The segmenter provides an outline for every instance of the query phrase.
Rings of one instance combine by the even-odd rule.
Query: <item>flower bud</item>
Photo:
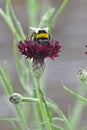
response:
[[[78,75],[79,79],[83,82],[87,82],[87,71],[82,69],[78,70]]]
[[[18,93],[12,93],[14,94],[10,95],[9,100],[14,104],[18,104],[22,102],[22,95]]]

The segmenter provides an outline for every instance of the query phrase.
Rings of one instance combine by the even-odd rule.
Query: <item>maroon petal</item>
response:
[[[58,41],[53,41],[48,43],[44,45],[36,44],[30,40],[25,40],[24,42],[20,41],[18,44],[19,51],[20,51],[22,55],[26,55],[27,58],[44,58],[42,59],[49,57],[52,59],[53,59],[58,56],[61,51],[61,49],[60,51],[61,46]]]

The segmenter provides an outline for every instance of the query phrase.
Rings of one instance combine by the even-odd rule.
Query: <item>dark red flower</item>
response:
[[[43,72],[45,67],[44,60],[45,58],[50,57],[52,59],[53,59],[58,56],[59,56],[59,52],[62,50],[60,50],[61,46],[58,41],[54,41],[52,40],[48,42],[45,43],[44,41],[44,43],[42,42],[39,43],[38,41],[38,43],[33,41],[32,39],[26,39],[26,40],[22,42],[21,40],[18,44],[19,52],[20,50],[21,54],[26,56],[26,58],[31,58],[29,59],[33,58],[32,66],[34,74],[38,77],[39,77],[41,76]],[[43,44],[40,44],[41,43]]]
[[[33,41],[29,40],[26,39],[23,43],[21,40],[18,44],[19,52],[20,50],[21,54],[26,56],[26,57],[31,59],[32,58],[37,58],[35,59],[39,58],[43,59],[49,57],[52,59],[53,59],[58,56],[58,55],[61,50],[60,51],[61,46],[58,41],[56,41],[48,42],[47,44],[43,45],[39,44],[35,44]]]
[[[87,56],[87,51],[85,53]],[[87,48],[87,45],[84,46]]]

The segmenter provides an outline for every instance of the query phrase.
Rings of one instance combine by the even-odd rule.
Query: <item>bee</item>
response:
[[[43,45],[49,43],[51,39],[51,37],[49,33],[48,32],[48,27],[44,28],[36,28],[30,27],[30,29],[34,32],[32,32],[30,37],[34,43],[41,44]]]

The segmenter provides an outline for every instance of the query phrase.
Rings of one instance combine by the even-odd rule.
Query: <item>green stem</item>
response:
[[[33,75],[31,70],[32,68],[31,67],[31,63],[32,62],[28,61],[28,67],[30,68],[29,71],[30,69],[29,74],[32,85],[33,89],[33,96],[34,98],[32,99],[35,99],[39,101],[37,97],[37,93],[36,88],[37,84],[36,86],[36,79]],[[39,122],[42,118],[42,117],[39,104],[35,104],[34,108],[35,106],[35,110],[37,113],[36,112],[37,116],[36,114],[37,120],[39,120]],[[40,123],[38,126],[40,129],[41,130],[43,130],[43,127]],[[27,101],[28,101],[28,100],[27,99]]]
[[[39,99],[37,98],[31,98],[27,97],[23,97],[21,98],[22,102],[37,102],[35,103],[39,102]]]
[[[79,99],[77,99],[77,100],[74,107],[71,118],[70,119],[71,124],[72,128],[72,130],[74,130],[78,129],[77,126],[78,128],[78,124],[80,120],[81,114],[84,108],[85,104]],[[84,88],[81,86],[79,92],[83,98],[85,96],[86,92]],[[84,98],[84,99],[85,99],[86,98]]]
[[[37,93],[39,100],[40,109],[42,114],[43,120],[44,121],[50,123],[46,112],[45,105],[44,105],[42,97],[40,91],[40,82],[38,78],[37,79]],[[47,130],[52,130],[51,126],[47,124],[46,125]]]
[[[9,27],[13,34],[14,37],[16,35],[18,40],[20,40],[21,39],[16,30],[11,20],[11,17],[6,15],[0,7],[0,14],[3,18]]]
[[[11,4],[10,0],[6,0],[6,15],[9,16],[10,16],[10,13],[9,8]]]
[[[0,122],[5,121],[7,121],[11,123],[14,129],[14,130],[18,130],[17,125],[16,127],[15,121],[17,121],[17,118],[0,118]]]
[[[40,29],[42,27],[47,27],[50,19],[51,19],[52,16],[55,10],[56,9],[52,8],[46,12],[45,15],[42,16],[42,20],[41,20],[39,25]]]
[[[67,130],[71,130],[70,124],[69,123],[67,119],[60,109],[59,109],[57,105],[50,102],[51,101],[46,101],[47,104],[49,108],[55,111],[55,113],[56,111],[59,116],[60,116],[61,120],[62,118],[66,125],[67,129]],[[21,101],[22,99],[22,102],[33,102],[40,103],[40,99],[36,98],[22,97]],[[42,100],[41,103],[43,103]],[[43,106],[43,104],[40,105]],[[40,106],[40,108],[41,108],[41,107]],[[42,107],[42,109],[43,109],[43,108]]]
[[[14,130],[19,130],[15,123],[13,122],[11,122],[12,126],[13,126]]]
[[[13,10],[12,6],[10,6],[10,8],[13,19],[16,23],[18,32],[19,32],[21,39],[23,39],[24,41],[25,37],[23,30],[19,21],[18,21],[16,16]]]
[[[0,69],[0,76],[6,88],[9,95],[13,92],[13,88],[12,85],[11,85],[6,77],[6,75],[3,69],[1,67]]]
[[[58,17],[61,13],[68,1],[69,0],[63,0],[63,1],[61,5],[58,9],[53,18],[52,19],[52,20],[49,26],[49,30],[51,33],[51,31],[55,24]]]
[[[47,124],[57,129],[58,130],[65,130],[63,128],[51,123],[45,122],[41,123],[42,124]]]
[[[86,103],[87,103],[87,99],[73,91],[64,85],[63,84],[63,88],[68,92],[82,101]],[[87,86],[86,85],[86,87],[87,87]],[[83,87],[83,89],[84,89],[84,88]]]
[[[25,36],[22,28],[19,21],[18,21],[13,9],[11,2],[11,0],[6,0],[6,16],[11,18],[10,14],[11,14],[13,19],[17,26],[17,29],[19,33],[21,38],[24,39],[25,39]],[[12,19],[11,20],[12,22]]]
[[[56,112],[57,112],[58,115],[64,120],[67,130],[72,130],[69,122],[59,107],[55,104],[51,103],[47,101],[47,105],[53,110]]]
[[[17,114],[19,118],[19,120],[22,126],[23,130],[29,130],[29,128],[28,128],[25,120],[22,114],[17,105],[15,105],[15,107]]]
[[[30,25],[34,27],[35,26],[37,25],[37,14],[39,7],[39,2],[36,0],[27,0],[27,6],[29,17],[29,21]]]

